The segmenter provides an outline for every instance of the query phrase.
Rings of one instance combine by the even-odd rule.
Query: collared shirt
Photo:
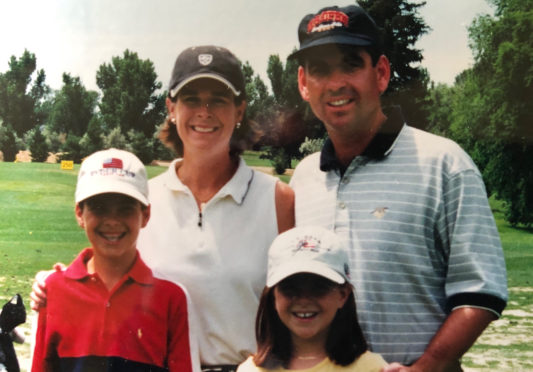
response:
[[[260,296],[266,281],[267,250],[277,234],[277,220],[275,206],[275,192],[276,178],[253,170],[241,159],[237,171],[228,183],[221,188],[214,197],[200,208],[188,187],[182,183],[176,174],[176,166],[180,166],[181,158],[170,164],[168,171],[150,180],[149,187],[152,214],[147,227],[140,232],[138,247],[142,257],[153,270],[156,276],[181,283],[186,287],[192,301],[193,331],[199,342],[201,365],[239,364],[256,349],[254,330],[255,318]]]
[[[97,274],[89,274],[85,265],[93,254],[92,248],[83,250],[66,271],[51,274],[47,279],[47,306],[40,310],[32,371],[75,371],[103,370],[116,371],[192,371],[189,334],[187,300],[184,291],[174,283],[154,278],[150,270],[137,255],[134,265],[109,292]]]
[[[506,274],[501,245],[480,173],[466,153],[454,142],[405,125],[399,112],[386,112],[388,119],[383,125],[380,134],[370,144],[365,153],[354,158],[342,175],[335,159],[332,145],[327,143],[322,152],[311,155],[299,164],[291,180],[295,193],[296,225],[321,225],[332,229],[349,243],[352,279],[354,283],[360,322],[372,350],[381,354],[390,362],[412,363],[422,354],[431,339],[452,309],[463,306],[477,306],[500,314],[507,301]]]
[[[257,367],[253,361],[252,357],[248,358],[244,363],[239,366],[237,372],[288,372],[292,371],[315,372],[377,372],[381,371],[383,367],[387,365],[384,359],[378,354],[367,351],[362,354],[352,363],[346,366],[342,366],[334,363],[328,358],[326,358],[314,366],[303,370],[291,370],[281,367],[273,369],[269,369],[260,367]]]

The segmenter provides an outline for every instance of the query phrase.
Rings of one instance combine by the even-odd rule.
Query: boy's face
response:
[[[87,236],[94,250],[94,254],[104,258],[114,259],[121,258],[131,258],[136,252],[136,243],[139,232],[141,228],[145,227],[148,222],[150,214],[150,207],[142,208],[140,202],[135,199],[122,194],[112,193],[106,193],[91,197],[83,201],[83,207],[76,203],[75,212],[79,226],[85,229]]]

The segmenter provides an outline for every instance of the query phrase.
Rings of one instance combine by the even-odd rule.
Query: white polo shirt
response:
[[[143,259],[158,277],[183,284],[187,289],[192,302],[191,314],[193,323],[192,330],[199,342],[201,365],[238,364],[256,350],[254,330],[256,312],[261,294],[266,282],[267,250],[278,232],[275,205],[275,192],[276,178],[253,170],[241,159],[235,175],[202,209],[201,221],[197,204],[190,190],[177,177],[175,169],[181,160],[177,158],[169,167],[168,171],[150,180],[149,185],[151,208],[151,218],[146,228],[142,229],[138,242],[138,248]]]

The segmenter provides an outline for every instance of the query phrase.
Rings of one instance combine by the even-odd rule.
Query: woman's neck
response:
[[[189,188],[194,196],[199,206],[203,203],[208,202],[234,175],[238,167],[238,159],[232,159],[228,154],[221,156],[214,157],[206,158],[208,157],[188,156],[185,154],[182,161],[177,164],[176,169],[176,173],[181,182]]]

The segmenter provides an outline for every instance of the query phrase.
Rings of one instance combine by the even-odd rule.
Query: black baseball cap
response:
[[[209,45],[210,46],[197,46],[188,48],[181,52],[177,58],[173,69],[169,85],[169,96],[172,98],[176,97],[178,93],[185,85],[194,80],[204,78],[210,78],[221,82],[228,86],[235,96],[239,96],[245,92],[245,83],[239,60],[227,49],[222,47]]]
[[[315,14],[309,14],[304,17],[300,23],[298,29],[298,36],[300,44],[300,48],[288,57],[293,58],[300,56],[303,52],[315,47],[330,44],[338,44],[368,47],[374,47],[381,49],[380,31],[373,19],[360,6],[350,5],[343,7],[334,6],[323,8]]]

